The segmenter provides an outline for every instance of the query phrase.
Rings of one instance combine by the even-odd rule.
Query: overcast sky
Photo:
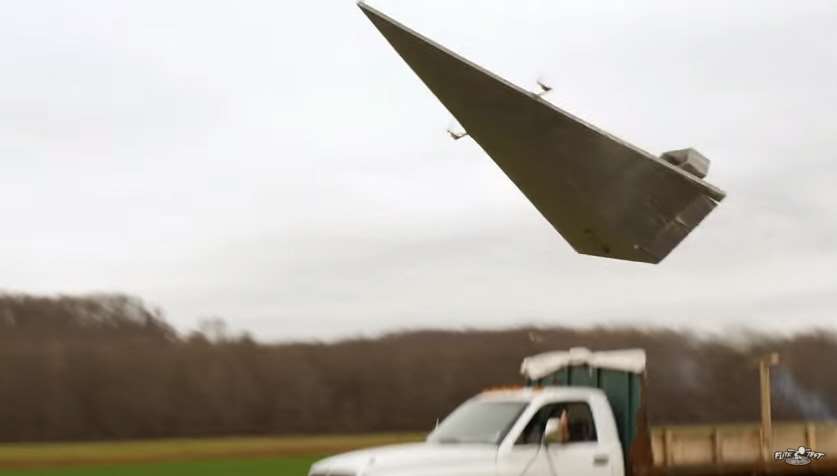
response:
[[[708,180],[728,192],[728,198],[658,267],[577,255],[472,140],[450,141],[445,131],[452,117],[409,69],[351,0],[282,2],[88,1],[82,2],[14,1],[0,17],[0,224],[0,290],[44,294],[114,291],[130,293],[164,309],[178,329],[192,329],[202,316],[217,315],[263,339],[329,338],[419,327],[497,327],[530,324],[657,324],[707,330],[804,328],[809,324],[837,326],[837,4],[831,0],[706,2],[681,1],[379,0],[370,4],[526,89],[541,75],[555,88],[548,98],[558,106],[652,153],[693,146],[713,160]]]

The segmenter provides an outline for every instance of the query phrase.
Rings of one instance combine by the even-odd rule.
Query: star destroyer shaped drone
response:
[[[469,136],[483,149],[553,226],[578,253],[639,262],[659,263],[708,215],[725,196],[724,192],[703,180],[708,172],[709,160],[693,149],[672,151],[656,157],[613,136],[556,107],[541,97],[552,88],[540,80],[538,93],[525,90],[482,68],[415,32],[361,1],[358,5],[396,51],[464,128],[464,132],[447,131],[456,140]]]

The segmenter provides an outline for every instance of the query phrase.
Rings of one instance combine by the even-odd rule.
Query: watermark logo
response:
[[[778,451],[774,452],[774,460],[778,461],[782,461],[790,465],[799,466],[806,465],[824,458],[825,454],[803,446],[796,449],[789,449],[782,451]]]

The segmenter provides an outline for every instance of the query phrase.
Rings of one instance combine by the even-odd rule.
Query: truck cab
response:
[[[507,394],[488,392],[476,400],[489,403],[522,397],[527,403],[526,408],[498,447],[496,474],[500,476],[518,476],[522,474],[537,476],[573,475],[610,476],[624,474],[622,450],[612,411],[606,397],[602,391],[590,388],[564,388],[554,387],[529,389]],[[547,422],[564,417],[566,424],[564,437],[552,438],[547,429]]]
[[[312,466],[309,476],[419,476],[442,475],[477,476],[550,476],[565,475],[624,476],[624,462],[621,444],[611,407],[603,391],[593,388],[554,387],[497,388],[483,392],[465,402],[455,410],[421,443],[375,448],[348,453],[323,460]],[[554,435],[550,434],[550,422],[560,421],[564,426]]]

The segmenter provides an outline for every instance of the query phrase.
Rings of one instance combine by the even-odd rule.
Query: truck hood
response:
[[[493,473],[497,447],[493,445],[483,444],[452,444],[414,443],[379,447],[355,451],[338,455],[319,461],[312,466],[309,474],[319,476],[360,476],[362,471],[362,476],[427,475],[489,474]]]

